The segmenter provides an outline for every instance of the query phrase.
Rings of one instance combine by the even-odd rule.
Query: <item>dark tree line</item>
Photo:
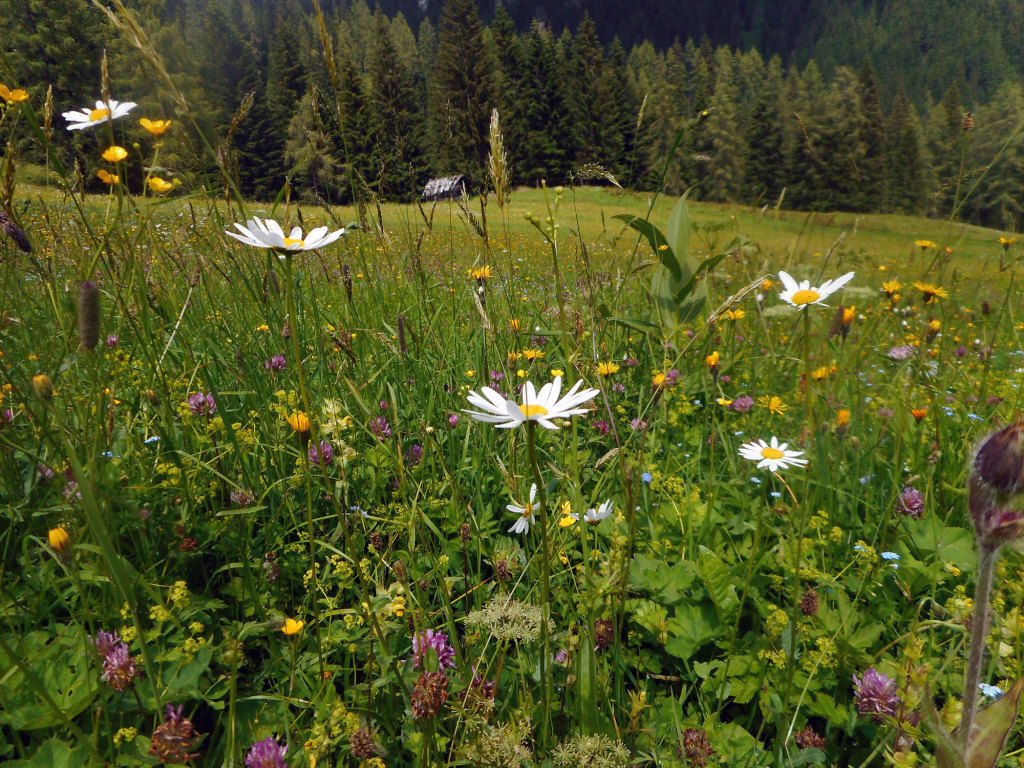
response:
[[[554,29],[538,20],[522,30],[501,4],[485,25],[474,0],[445,0],[435,23],[424,17],[413,30],[402,13],[390,17],[362,2],[324,4],[333,57],[328,63],[315,16],[302,1],[137,0],[133,4],[191,108],[196,124],[175,115],[173,98],[91,5],[74,0],[0,0],[13,20],[5,46],[6,78],[39,95],[53,82],[59,110],[84,105],[99,94],[98,58],[104,46],[110,58],[114,97],[140,101],[139,115],[178,118],[178,127],[167,136],[161,160],[182,175],[216,187],[218,151],[246,196],[273,199],[289,179],[292,194],[334,203],[360,198],[414,199],[430,176],[463,173],[484,189],[488,123],[492,109],[499,109],[514,185],[563,184],[592,177],[597,165],[624,186],[651,190],[660,183],[672,194],[688,188],[700,199],[797,208],[949,215],[956,200],[962,217],[987,225],[1017,229],[1024,206],[1024,159],[1018,138],[1003,148],[1024,117],[1021,86],[1010,78],[985,102],[968,106],[953,82],[935,97],[888,86],[868,63],[855,70],[836,65],[825,75],[813,58],[801,66],[785,63],[778,54],[765,61],[757,50],[714,47],[707,36],[658,48],[646,40],[627,49],[617,38],[603,44],[597,21],[585,13],[573,29]],[[65,152],[82,152],[93,139],[56,132]],[[664,164],[682,127],[689,126],[668,168]],[[967,109],[973,112],[973,129],[964,130]]]

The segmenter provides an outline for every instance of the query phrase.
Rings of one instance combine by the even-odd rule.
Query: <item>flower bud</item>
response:
[[[984,441],[975,456],[974,471],[981,481],[994,490],[1009,494],[1013,494],[1024,490],[1024,421],[1017,421],[992,435]]]
[[[54,393],[52,383],[48,376],[44,374],[40,374],[33,377],[32,382],[33,389],[38,397],[44,400],[52,399]]]
[[[93,351],[98,344],[100,319],[99,290],[93,281],[85,281],[80,286],[78,296],[78,335],[82,347],[89,351]]]
[[[49,545],[57,555],[63,558],[70,553],[71,544],[68,532],[62,527],[57,527],[49,530],[48,535]]]

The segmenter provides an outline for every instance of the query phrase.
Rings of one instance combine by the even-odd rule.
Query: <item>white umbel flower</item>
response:
[[[759,462],[757,468],[766,468],[773,472],[793,466],[802,466],[807,464],[807,459],[797,458],[803,455],[802,451],[787,450],[788,443],[779,443],[777,437],[773,436],[769,445],[762,439],[742,445],[739,450],[740,457]]]
[[[529,500],[524,507],[513,504],[507,504],[506,509],[518,515],[518,519],[508,530],[509,533],[522,534],[528,533],[531,525],[535,522],[534,510],[535,508],[535,500],[538,488],[536,484],[532,484],[529,496]]]
[[[613,511],[613,504],[610,499],[605,501],[596,509],[589,509],[584,515],[584,521],[590,524],[595,525],[610,516]],[[570,513],[570,516],[575,520],[579,519],[578,513]]]
[[[501,394],[488,387],[481,388],[480,393],[471,391],[467,397],[470,404],[481,410],[462,410],[476,420],[494,424],[499,428],[512,428],[529,421],[535,421],[547,429],[558,430],[553,420],[587,413],[588,409],[578,407],[599,394],[600,390],[592,388],[580,390],[583,380],[579,381],[560,399],[561,377],[557,375],[553,381],[542,386],[539,393],[531,382],[526,382],[522,389],[522,404],[518,403],[513,399],[506,400]]]
[[[124,116],[137,105],[133,102],[119,102],[113,99],[106,103],[98,99],[95,103],[95,109],[84,108],[78,111],[70,111],[62,113],[64,118],[68,121],[68,130],[79,130],[91,127],[107,121],[117,119]]]
[[[779,298],[797,308],[802,309],[811,304],[826,306],[822,300],[841,288],[855,276],[854,272],[847,273],[838,278],[827,281],[817,287],[812,287],[809,281],[805,280],[799,283],[786,272],[780,271],[778,276],[783,285],[784,290],[780,291]]]
[[[238,232],[227,230],[226,234],[245,244],[259,248],[270,248],[282,253],[305,251],[321,248],[333,243],[347,231],[343,228],[329,233],[326,225],[310,231],[304,238],[300,227],[294,227],[287,236],[276,221],[268,219],[262,220],[254,216],[245,226],[237,223],[233,224]]]

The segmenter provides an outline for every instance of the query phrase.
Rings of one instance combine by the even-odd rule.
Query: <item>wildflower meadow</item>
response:
[[[906,216],[807,214],[577,184],[511,188],[500,114],[491,114],[486,188],[452,200],[336,206],[293,200],[287,183],[273,201],[244,200],[217,148],[222,178],[185,177],[160,158],[164,140],[192,119],[186,103],[173,115],[147,113],[105,79],[70,105],[24,82],[0,86],[0,129],[7,144],[0,189],[0,760],[18,768],[175,765],[313,768],[599,766],[926,766],[969,768],[1024,765],[1024,743],[1017,718],[1024,677],[1024,512],[1024,400],[1020,265],[1024,249],[1011,232]],[[28,140],[46,149],[55,132],[74,132],[81,163],[50,153],[28,181],[16,147]],[[160,62],[131,13],[109,12],[144,60]],[[78,173],[93,165],[106,193],[83,193]]]

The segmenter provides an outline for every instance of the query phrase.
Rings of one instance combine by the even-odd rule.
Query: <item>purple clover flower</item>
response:
[[[734,411],[738,413],[747,413],[754,405],[754,399],[748,395],[742,395],[734,400],[732,404],[729,407]]]
[[[459,422],[459,415],[453,412],[448,414],[448,422],[449,428],[453,429],[456,428]]]
[[[101,679],[117,691],[125,691],[131,686],[138,673],[135,664],[135,659],[129,654],[129,646],[123,642],[117,632],[110,633],[100,630],[95,638],[91,641],[102,659],[102,670]]]
[[[859,712],[870,715],[879,720],[885,715],[894,716],[902,702],[897,694],[897,681],[879,672],[873,668],[868,668],[861,677],[853,674],[854,692],[854,700]]]
[[[119,336],[116,334],[111,334],[106,337],[105,343],[108,348],[112,349],[118,346],[119,342]]]
[[[370,430],[376,439],[382,441],[388,438],[392,435],[392,431],[390,425],[384,416],[379,416],[372,419],[369,424]]]
[[[247,754],[245,760],[246,768],[287,768],[286,756],[288,749],[288,744],[282,745],[273,737],[269,737],[253,744]]]
[[[406,464],[411,467],[418,465],[422,458],[422,446],[418,444],[413,444],[408,450],[405,455]]]
[[[317,466],[324,466],[332,462],[334,455],[332,445],[327,441],[320,441],[318,447],[315,443],[310,445],[308,454],[310,463]]]
[[[94,646],[99,655],[105,657],[121,642],[121,638],[118,632],[107,632],[103,630],[99,630],[95,638],[90,641]]]
[[[886,355],[892,360],[899,362],[905,361],[914,355],[914,347],[910,345],[902,345],[891,348]]]
[[[209,417],[215,412],[217,407],[214,397],[210,394],[205,394],[197,391],[188,397],[187,404],[192,414],[196,415]]]
[[[447,667],[455,668],[456,664],[454,660],[455,653],[454,649],[449,642],[446,633],[438,632],[428,628],[424,632],[415,634],[413,638],[413,655],[414,669],[418,669],[422,665],[424,653],[429,649],[434,650],[437,656],[439,666],[442,670]]]
[[[279,372],[284,370],[287,364],[285,356],[281,354],[278,354],[273,356],[264,362],[265,369],[270,372]]]
[[[594,421],[593,425],[594,429],[602,436],[607,435],[610,430],[610,425],[608,421],[604,420]]]
[[[903,514],[910,516],[911,518],[918,519],[922,516],[924,508],[924,497],[918,490],[912,487],[905,487],[900,494],[899,501],[899,511]]]

